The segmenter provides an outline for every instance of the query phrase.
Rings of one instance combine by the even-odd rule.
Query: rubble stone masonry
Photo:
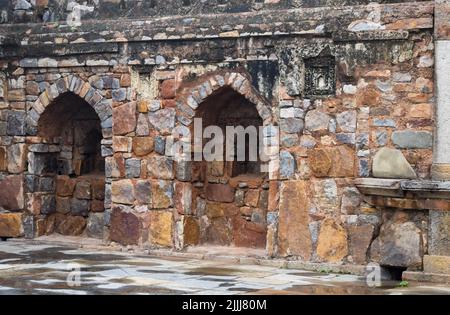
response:
[[[450,3],[446,1],[383,1],[382,5],[363,0],[167,1],[87,1],[87,9],[73,1],[14,1],[0,2],[0,190],[0,237],[34,237],[54,233],[102,238],[107,243],[181,249],[202,244],[266,248],[267,256],[316,263],[363,265],[373,261],[387,267],[423,270],[424,255],[448,256],[450,246],[448,189],[446,185],[450,173],[449,110],[450,94]],[[280,127],[280,171],[274,176],[250,172],[251,166],[212,162],[177,162],[171,154],[170,136],[174,129],[192,131],[194,118],[202,118],[209,124],[230,123]],[[77,10],[81,11],[79,23],[71,23]]]

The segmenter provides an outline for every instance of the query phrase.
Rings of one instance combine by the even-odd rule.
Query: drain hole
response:
[[[406,267],[388,266],[382,266],[382,268],[386,273],[386,275],[391,279],[389,280],[402,281],[402,273],[408,269]]]

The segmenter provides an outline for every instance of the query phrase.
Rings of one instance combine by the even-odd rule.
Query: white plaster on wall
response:
[[[448,41],[436,41],[436,79],[437,91],[436,114],[436,123],[434,157],[434,164],[450,164],[450,40]]]

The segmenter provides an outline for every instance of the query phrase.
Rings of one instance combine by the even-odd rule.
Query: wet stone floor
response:
[[[0,242],[0,295],[17,294],[59,294],[80,295],[103,294],[153,294],[233,295],[244,294],[397,294],[450,294],[450,287],[430,284],[411,284],[405,288],[398,286],[398,282],[389,283],[379,288],[370,288],[366,285],[365,278],[351,275],[321,273],[264,266],[236,264],[224,261],[212,261],[183,258],[164,258],[112,251],[102,251],[67,245],[46,245],[14,240],[16,241]]]

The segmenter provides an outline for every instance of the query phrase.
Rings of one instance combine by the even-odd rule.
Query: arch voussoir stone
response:
[[[27,114],[26,120],[28,135],[36,135],[38,124],[40,117],[51,103],[61,95],[67,92],[70,92],[85,100],[96,112],[100,120],[102,129],[108,129],[112,128],[112,100],[104,98],[102,94],[89,83],[74,75],[70,75],[59,79],[54,83],[48,87],[40,94],[38,98],[33,104]]]
[[[73,76],[70,79],[68,89],[68,90],[75,93],[76,95],[77,88],[85,81],[82,81],[79,77]]]
[[[32,107],[32,109],[34,109],[38,114],[42,114],[44,112],[45,108],[42,104],[39,99],[35,101]]]
[[[45,91],[43,92],[42,92],[38,98],[39,102],[40,101],[44,108],[48,106],[50,104],[50,100],[49,99],[46,91]]]
[[[67,90],[67,83],[66,78],[60,78],[53,84],[55,85],[57,89],[59,94],[65,93]]]
[[[50,85],[52,86],[47,87],[45,91],[46,91],[47,95],[48,98],[50,102],[51,102],[58,97],[60,93],[59,93],[57,88],[55,84]]]
[[[254,87],[248,78],[238,72],[228,72],[222,75],[220,74],[209,76],[198,84],[197,86],[191,89],[189,94],[185,95],[183,99],[179,100],[181,104],[187,104],[194,112],[199,106],[204,101],[215,92],[224,87],[228,87],[240,94],[255,105],[260,116],[264,120],[264,124],[270,124],[273,120],[271,106],[259,93]]]

